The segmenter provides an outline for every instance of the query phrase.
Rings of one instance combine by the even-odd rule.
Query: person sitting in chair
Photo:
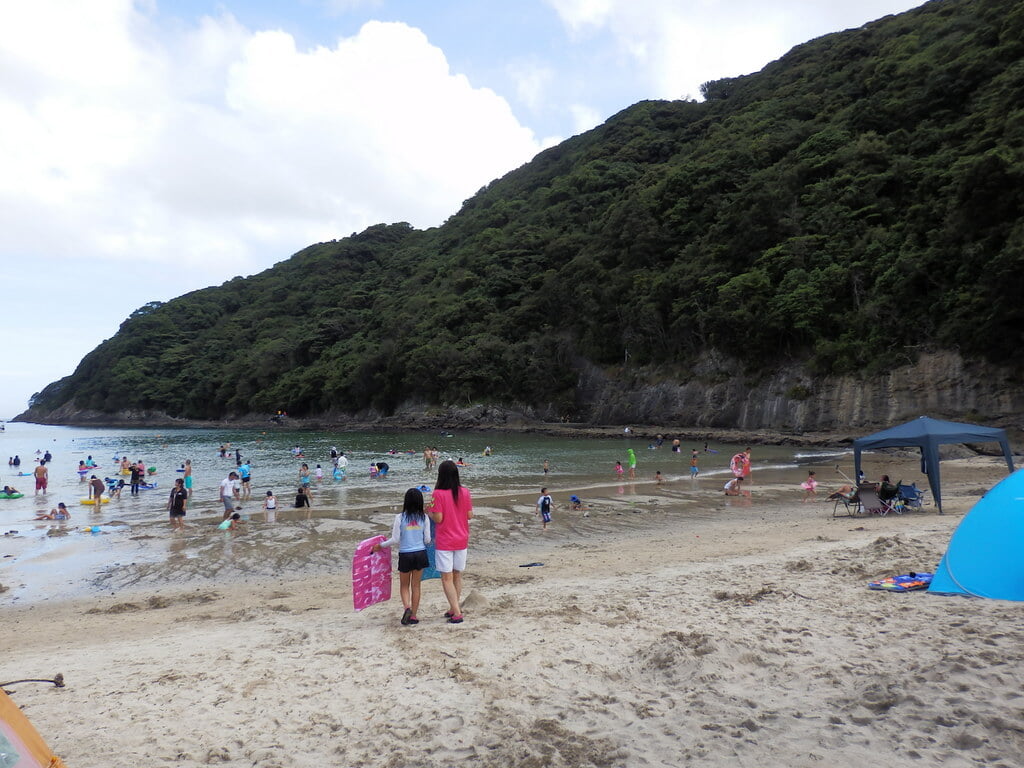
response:
[[[899,493],[897,485],[892,483],[888,475],[883,475],[878,487],[878,495],[880,500],[885,501],[889,501],[895,498]]]
[[[832,493],[827,498],[827,500],[835,500],[841,498],[851,501],[855,498],[856,494],[855,489],[850,485],[841,485],[839,489]]]

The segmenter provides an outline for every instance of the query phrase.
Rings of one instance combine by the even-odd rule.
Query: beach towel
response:
[[[931,584],[933,573],[920,573],[912,572],[904,575],[892,576],[876,581],[872,581],[867,584],[869,589],[899,592],[904,592],[925,589]]]
[[[376,603],[390,600],[392,583],[391,562],[391,548],[385,548],[375,553],[371,551],[373,545],[386,541],[386,537],[378,535],[360,542],[355,551],[352,561],[352,587],[354,610],[359,611]]]

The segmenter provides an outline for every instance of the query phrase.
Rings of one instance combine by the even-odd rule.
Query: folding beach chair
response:
[[[862,512],[869,514],[877,514],[882,517],[892,511],[899,513],[903,512],[894,505],[892,500],[887,501],[880,498],[877,490],[874,484],[870,483],[862,483],[858,485],[858,497],[860,501]]]
[[[843,515],[853,517],[861,512],[861,507],[858,495],[856,490],[849,495],[837,492],[827,497],[834,500],[834,504],[832,516],[835,517],[840,516],[840,509],[844,510]]]
[[[919,509],[923,506],[925,493],[916,487],[916,482],[909,485],[898,483],[898,497],[904,506],[913,509]]]

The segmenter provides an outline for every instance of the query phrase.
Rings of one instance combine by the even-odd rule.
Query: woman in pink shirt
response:
[[[449,610],[445,614],[449,623],[461,623],[463,619],[460,603],[462,572],[465,568],[469,537],[469,521],[473,516],[470,490],[460,485],[458,466],[450,459],[439,464],[437,481],[432,495],[428,514],[436,525],[435,538],[436,549],[435,562],[437,570],[441,573],[442,587],[449,604]]]

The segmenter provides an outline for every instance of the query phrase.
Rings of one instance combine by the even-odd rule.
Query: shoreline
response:
[[[54,420],[36,420],[24,418],[27,412],[8,420],[12,422],[53,426],[137,429],[175,428],[196,429],[269,428],[282,431],[305,431],[328,430],[359,432],[364,431],[384,433],[435,431],[456,431],[474,434],[537,434],[576,439],[615,439],[624,437],[623,430],[628,426],[631,431],[628,438],[654,441],[660,434],[668,442],[677,437],[684,442],[717,442],[733,444],[821,447],[847,447],[856,439],[872,432],[875,428],[820,432],[796,432],[765,429],[748,430],[720,427],[640,424],[616,425],[542,421],[504,412],[507,417],[505,421],[485,423],[456,412],[446,415],[410,415],[361,420],[334,414],[306,417],[288,417],[279,423],[266,416],[245,416],[206,421],[168,417],[161,414],[131,415],[92,414],[70,419]],[[965,455],[996,455],[990,447],[964,447]],[[1024,436],[1024,431],[1005,427],[1012,443],[1020,443]]]

